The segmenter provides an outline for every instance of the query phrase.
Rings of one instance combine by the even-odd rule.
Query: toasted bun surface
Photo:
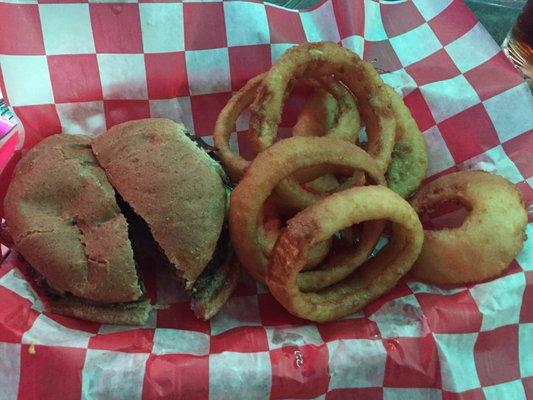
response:
[[[60,292],[67,292],[79,297],[101,302],[127,302],[137,300],[142,294],[136,271],[130,242],[128,238],[126,221],[116,203],[114,191],[107,180],[104,172],[97,164],[90,147],[90,138],[86,136],[54,135],[45,139],[26,154],[17,165],[4,202],[6,223],[16,248],[34,268],[44,276],[51,287]]]
[[[93,151],[101,166],[105,169],[108,179],[125,201],[147,222],[154,238],[190,288],[211,258],[216,246],[224,220],[226,196],[224,185],[215,162],[188,137],[184,126],[165,119],[145,119],[119,124],[95,139],[92,143]]]

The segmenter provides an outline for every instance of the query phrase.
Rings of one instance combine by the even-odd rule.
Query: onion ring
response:
[[[440,177],[420,189],[411,202],[412,206],[420,213],[433,209],[445,201],[456,201],[462,204],[469,212],[461,226],[457,228],[432,231],[424,231],[425,238],[422,251],[411,272],[414,278],[440,285],[452,285],[482,281],[500,274],[510,263],[520,251],[526,238],[525,231],[528,218],[519,191],[508,181],[504,178],[481,171],[463,171]]]
[[[416,122],[400,96],[389,86],[385,87],[392,104],[392,108],[397,122],[396,131],[396,139],[392,154],[391,161],[386,175],[389,188],[405,198],[409,197],[419,186],[426,173],[428,164],[427,152],[425,142]]]
[[[352,143],[357,142],[360,125],[360,116],[353,96],[347,88],[341,83],[332,79],[323,78],[316,81],[315,91],[304,105],[293,128],[293,136],[326,136],[345,140]]]
[[[338,250],[330,256],[322,267],[309,271],[304,275],[299,275],[297,281],[299,289],[303,292],[314,292],[330,286],[341,281],[362,265],[371,253],[377,242],[385,226],[385,221],[377,220],[370,223],[363,223],[360,228],[361,232],[360,239],[355,248],[350,248]],[[308,252],[308,260],[304,267],[308,265],[311,258],[311,251]],[[348,228],[341,230],[341,239],[343,234],[349,230]],[[313,249],[317,246],[316,244],[311,248]]]
[[[251,112],[250,125],[251,138],[258,154],[272,145],[276,137],[285,98],[285,93],[290,82],[304,77],[313,78],[332,75],[339,80],[355,95],[361,116],[365,123],[368,139],[368,151],[385,173],[390,162],[394,143],[396,123],[389,98],[385,89],[385,85],[377,72],[370,64],[362,60],[354,53],[331,42],[321,42],[317,43],[305,43],[287,50],[266,74],[261,83],[256,97],[250,108]]]
[[[321,195],[331,193],[337,190],[340,184],[338,180],[332,173],[320,176],[312,181],[303,183],[304,188],[309,191]]]
[[[224,107],[218,116],[214,127],[213,140],[216,154],[223,164],[226,172],[234,183],[239,181],[250,163],[241,156],[235,153],[230,149],[229,142],[230,136],[237,119],[244,109],[250,105],[255,97],[260,83],[266,74],[261,74],[252,78],[236,93],[235,93]]]
[[[258,227],[260,220],[259,215],[263,204],[280,181],[291,175],[296,170],[314,165],[326,163],[362,170],[368,174],[370,180],[377,184],[386,184],[380,168],[372,157],[355,145],[340,140],[323,137],[293,137],[278,142],[257,156],[248,169],[244,177],[234,190],[230,198],[229,225],[235,251],[244,268],[258,281],[263,282],[268,261],[257,241]],[[307,289],[324,287],[328,275],[336,273],[335,268],[324,270],[302,272],[299,278],[302,285]],[[380,237],[380,232],[367,239],[375,244]],[[341,279],[349,273],[350,269],[344,269],[344,276],[336,275],[337,279]],[[367,224],[378,224],[380,221],[372,221]],[[353,264],[351,270],[357,267]],[[359,251],[365,252],[366,248]]]
[[[278,208],[275,199],[269,198],[263,205],[261,212],[261,222],[258,227],[258,232],[257,239],[260,246],[265,257],[269,258],[276,241],[279,236],[281,228],[284,224]],[[327,256],[331,248],[332,241],[331,239],[320,243],[318,243],[310,249],[308,261],[302,270],[311,270],[320,264]]]
[[[373,157],[384,172],[387,170],[392,154],[395,138],[396,122],[389,97],[385,89],[385,85],[376,71],[370,64],[362,60],[355,54],[331,42],[321,42],[317,43],[305,43],[287,50],[266,74],[261,83],[256,98],[250,107],[251,113],[249,130],[256,154],[271,146],[276,137],[285,98],[285,93],[291,81],[305,78],[314,78],[332,75],[343,83],[355,95],[362,119],[365,123],[368,138],[367,151]],[[290,180],[284,180],[277,186],[276,193],[287,205],[297,209],[303,209],[322,197],[310,192]],[[361,182],[360,178],[354,180]]]
[[[233,182],[238,182],[248,167],[250,163],[241,156],[235,153],[230,149],[229,142],[230,136],[237,119],[242,112],[253,102],[260,84],[267,73],[263,73],[252,78],[236,93],[232,97],[224,107],[220,113],[215,124],[213,135],[214,146],[218,157],[223,164],[227,173]],[[320,95],[331,92],[331,96],[339,106],[339,112],[333,125],[325,134],[349,140],[356,138],[360,124],[360,117],[352,97],[345,87],[339,83],[332,80],[314,80],[302,79],[301,83],[321,91]],[[300,122],[299,134],[302,135],[309,122]],[[322,101],[322,107],[331,107],[328,103]],[[322,110],[321,115],[326,114],[329,110]],[[295,181],[292,185],[298,185]]]
[[[296,124],[292,127],[292,136],[324,136],[327,131],[331,130],[334,126],[335,121],[338,117],[337,101],[329,91],[317,84],[315,90],[304,104],[298,116]],[[320,165],[300,170],[295,172],[292,176],[300,183],[307,183],[326,175],[331,183],[331,178],[335,179],[330,167]],[[320,190],[324,182],[322,180],[316,184],[317,189],[313,192],[322,194],[326,192]]]
[[[388,188],[377,186],[357,187],[333,194],[302,211],[290,220],[277,241],[267,269],[266,282],[273,296],[291,313],[299,317],[318,322],[324,322],[339,318],[359,310],[369,303],[393,288],[401,277],[407,273],[416,259],[421,249],[423,240],[423,230],[416,214],[407,202]],[[370,259],[344,280],[319,292],[303,293],[298,286],[299,272],[305,263],[310,246],[326,239],[339,230],[365,221],[389,219],[393,222],[392,235],[388,244],[375,256]]]
[[[327,136],[342,139],[357,144],[360,127],[360,116],[353,96],[347,88],[341,83],[332,79],[323,78],[318,80],[315,91],[304,105],[293,128],[293,136]],[[299,183],[308,183],[322,176],[329,175],[327,179],[317,182],[315,186],[319,186],[326,181],[334,182],[333,168],[323,165],[298,171],[293,175]],[[280,194],[291,199],[293,193],[299,191],[290,187],[289,194]],[[314,193],[326,193],[320,190]],[[334,191],[333,187],[328,191]]]
[[[337,117],[337,102],[330,92],[317,85],[314,91],[305,102],[298,116],[295,124],[292,129],[292,136],[324,136],[325,133],[332,128]]]

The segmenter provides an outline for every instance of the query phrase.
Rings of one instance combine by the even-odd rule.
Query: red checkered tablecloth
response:
[[[506,177],[520,188],[531,216],[533,173],[533,101],[528,88],[491,38],[461,0],[419,0],[392,2],[365,0],[326,0],[313,9],[299,12],[251,1],[211,2],[132,0],[122,2],[63,0],[0,1],[0,88],[24,127],[3,140],[0,150],[0,195],[5,192],[11,171],[22,152],[53,132],[98,134],[115,124],[130,119],[161,116],[183,121],[194,134],[210,139],[216,115],[231,96],[250,77],[267,69],[289,46],[306,41],[333,40],[365,57],[383,72],[383,79],[400,92],[422,130],[429,148],[429,178],[460,169],[485,169]],[[165,306],[152,314],[149,324],[142,329],[89,323],[43,312],[39,289],[33,283],[21,261],[12,253],[0,267],[0,399],[150,399],[161,398],[220,399],[524,399],[533,395],[533,230],[528,224],[529,243],[501,277],[482,284],[445,290],[404,278],[393,291],[353,316],[325,324],[312,324],[289,315],[262,286],[244,276],[234,296],[210,323],[194,319],[185,297],[163,270],[153,272],[145,282],[153,298]],[[243,132],[247,129],[247,114],[239,119],[231,144],[247,155]],[[286,109],[282,133],[293,124],[299,100],[296,95]]]

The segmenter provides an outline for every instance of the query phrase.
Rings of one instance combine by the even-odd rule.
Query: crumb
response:
[[[35,345],[34,343],[31,343],[28,349],[28,353],[31,355],[35,355],[36,354],[36,350]]]

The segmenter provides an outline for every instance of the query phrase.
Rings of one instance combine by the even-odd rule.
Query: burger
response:
[[[198,317],[207,319],[214,315],[230,295],[237,282],[238,270],[229,245],[225,220],[228,194],[223,171],[217,162],[189,136],[184,126],[165,119],[146,119],[121,123],[94,139],[83,135],[53,135],[43,140],[26,154],[16,167],[4,201],[6,226],[14,247],[31,266],[48,296],[46,305],[53,312],[99,322],[138,325],[146,322],[153,307],[143,286],[139,260],[146,258],[148,242],[159,261],[150,264],[172,269],[182,281],[191,298],[191,306]]]

